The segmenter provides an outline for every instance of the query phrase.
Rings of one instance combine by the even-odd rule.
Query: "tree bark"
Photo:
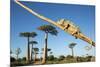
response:
[[[34,58],[34,62],[36,62],[37,56],[36,51],[33,53],[35,53]]]
[[[44,46],[43,57],[42,64],[45,64],[47,59],[47,43],[48,37],[48,33],[46,33],[45,36],[45,42]]]
[[[74,59],[74,52],[72,47],[72,56]]]
[[[27,47],[27,58],[26,59],[28,64],[30,61],[30,51],[29,40],[29,36],[27,39],[28,42]]]
[[[32,58],[33,56],[33,45],[32,43],[31,50],[31,61],[34,59]]]

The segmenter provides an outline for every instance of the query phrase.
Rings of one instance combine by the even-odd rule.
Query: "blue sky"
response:
[[[94,42],[95,40],[95,8],[94,6],[84,5],[80,5],[64,4],[55,4],[36,2],[21,2],[24,4],[35,11],[55,21],[59,21],[58,20],[63,18],[71,20],[75,25],[79,26],[80,30],[87,36],[90,37]],[[45,24],[49,24],[49,23],[38,18],[33,15],[17,4],[12,1],[11,2],[11,47],[12,51],[15,51],[16,48],[20,47],[22,51],[20,55],[20,57],[26,56],[26,52],[27,40],[25,37],[20,37],[19,34],[21,32],[33,32],[33,31],[37,33],[39,35],[32,40],[35,40],[39,43],[34,47],[39,47],[41,53],[41,48],[43,48],[44,42],[44,32],[37,30],[38,27]],[[95,48],[93,47],[90,51],[86,51],[84,48],[85,46],[89,46],[91,45],[79,39],[75,39],[74,37],[55,26],[59,33],[58,32],[58,36],[53,36],[49,34],[48,44],[48,48],[51,48],[54,55],[57,56],[62,55],[66,55],[64,56],[71,54],[71,52],[68,46],[71,42],[73,42],[77,43],[77,44],[74,49],[75,51],[75,55],[78,56],[86,55],[87,53],[91,55],[95,55]]]

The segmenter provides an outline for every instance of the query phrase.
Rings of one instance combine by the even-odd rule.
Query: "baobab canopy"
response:
[[[76,24],[74,24],[68,20],[64,19],[60,19],[60,20],[56,22],[50,19],[39,14],[26,6],[18,1],[19,0],[15,0],[16,3],[20,5],[20,6],[24,8],[28,11],[35,16],[36,16],[41,19],[50,23],[58,27],[66,32],[70,34],[76,38],[78,38],[92,45],[93,46],[95,46],[95,44],[91,39],[86,36],[81,32],[80,31],[78,27],[76,26],[74,25]]]

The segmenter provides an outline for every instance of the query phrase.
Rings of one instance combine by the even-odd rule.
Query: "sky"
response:
[[[87,36],[93,40],[94,42],[95,40],[95,6],[83,5],[66,4],[49,3],[35,2],[20,2],[22,3],[38,13],[44,16],[53,20],[53,21],[57,21],[64,18],[65,19],[71,20],[77,27],[78,25],[83,34]],[[43,48],[44,42],[44,37],[45,33],[39,30],[37,30],[38,27],[43,25],[46,24],[53,25],[49,23],[45,21],[44,21],[37,17],[33,15],[23,8],[17,4],[13,1],[11,0],[11,18],[11,38],[10,42],[11,46],[10,48],[14,53],[16,49],[17,48],[21,48],[21,52],[20,57],[22,57],[26,56],[27,46],[27,38],[23,37],[21,37],[18,35],[22,32],[36,32],[38,35],[34,38],[30,40],[34,40],[38,42],[38,44],[34,45],[34,47],[38,47],[40,49],[39,53],[42,53],[41,52],[41,48]],[[82,56],[87,54],[95,56],[95,49],[93,46],[91,50],[88,51],[84,49],[86,48],[84,47],[88,46],[90,47],[91,45],[84,41],[79,39],[75,39],[75,37],[74,37],[55,26],[58,31],[59,32],[57,36],[54,36],[49,34],[48,43],[48,48],[51,48],[51,50],[56,57],[57,57],[61,55],[68,56],[66,55],[71,55],[71,51],[68,47],[69,44],[73,42],[78,44],[74,47],[75,56]],[[15,56],[15,54],[12,55]],[[40,54],[38,55],[41,56]]]

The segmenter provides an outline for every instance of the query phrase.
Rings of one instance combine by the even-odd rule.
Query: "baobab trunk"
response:
[[[37,60],[37,52],[35,50],[34,59],[35,64]]]
[[[30,51],[29,40],[29,36],[28,38],[27,41],[28,39],[27,50],[27,55],[26,59],[27,61],[25,62],[29,63],[30,61]]]
[[[31,50],[31,61],[34,59],[32,58],[33,56],[33,45],[32,43]]]
[[[47,43],[48,37],[48,33],[46,33],[45,36],[45,43],[44,47],[43,56],[42,64],[45,64],[47,59]]]
[[[72,49],[72,56],[74,59],[74,52],[72,47],[71,51]]]

